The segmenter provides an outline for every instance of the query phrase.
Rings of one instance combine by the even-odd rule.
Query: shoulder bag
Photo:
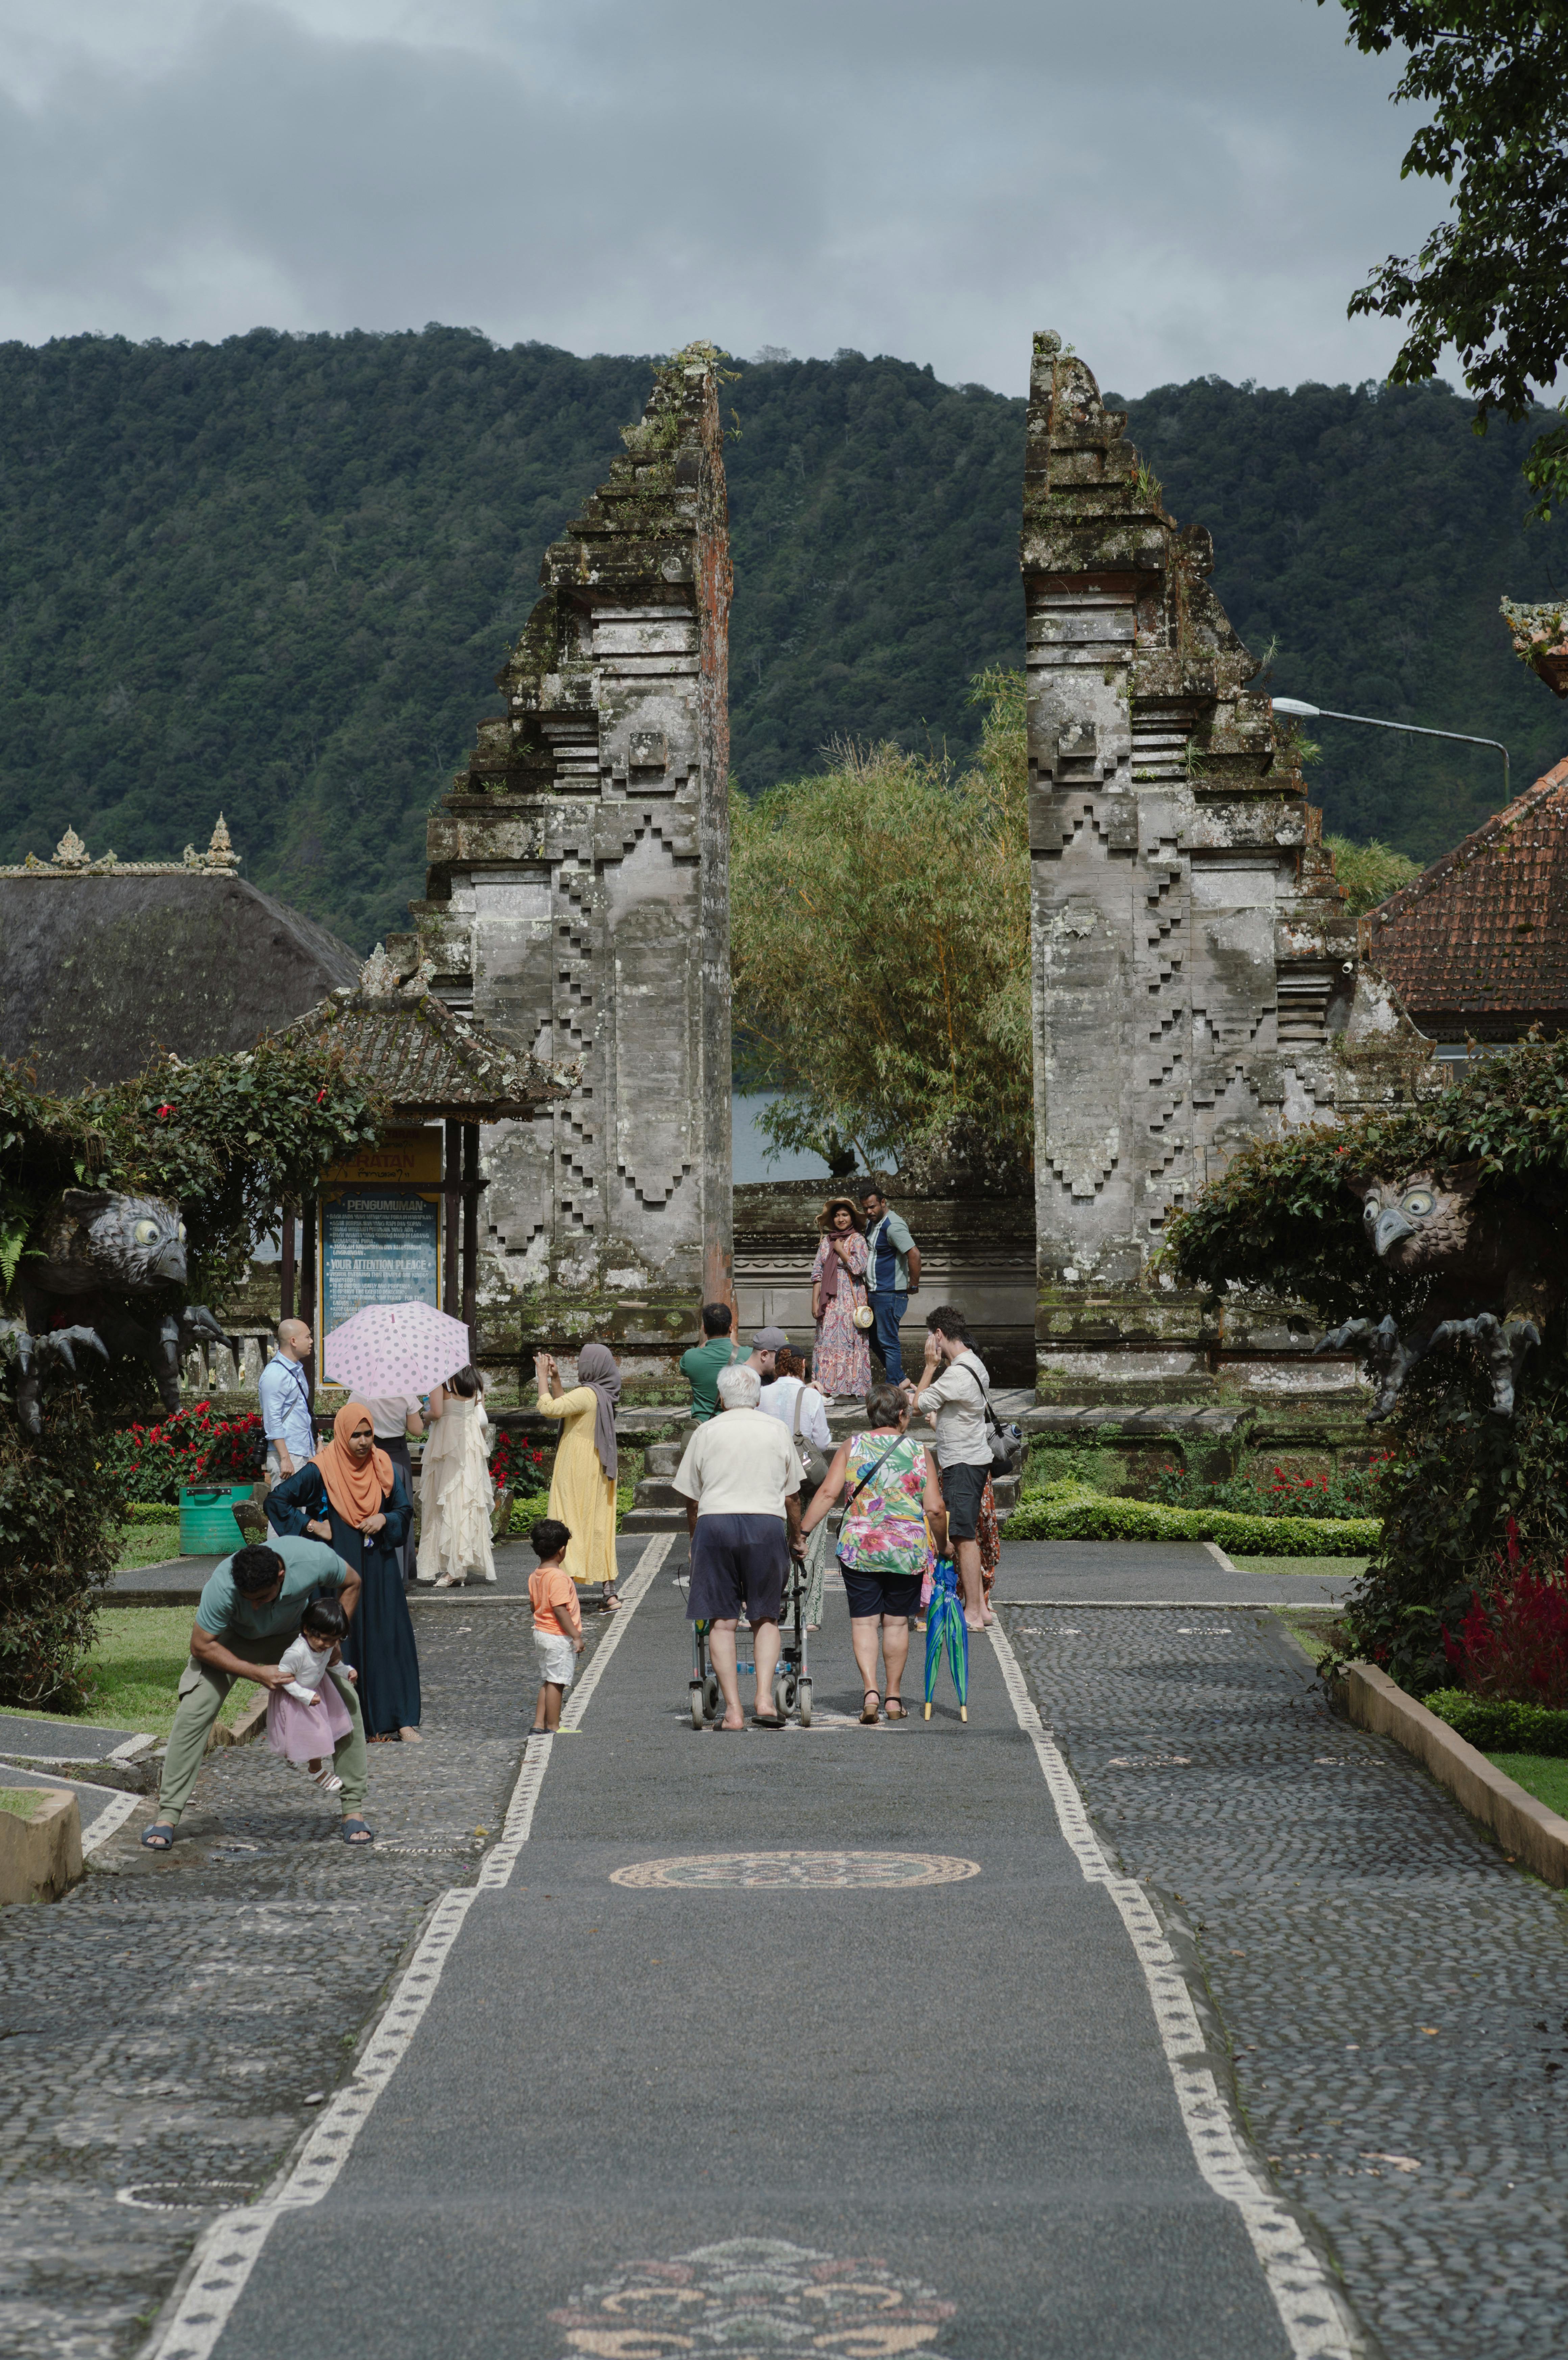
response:
[[[991,1456],[990,1471],[993,1477],[1009,1475],[1012,1470],[1012,1440],[1021,1438],[1020,1429],[1005,1427],[997,1418],[991,1403],[988,1384],[983,1385],[971,1369],[966,1371],[981,1393]]]
[[[791,1439],[802,1464],[809,1485],[813,1491],[825,1480],[828,1470],[828,1463],[818,1446],[801,1431],[801,1422],[805,1382],[801,1381],[796,1401]]]

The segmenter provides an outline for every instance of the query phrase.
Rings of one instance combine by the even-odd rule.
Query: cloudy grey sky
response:
[[[1399,339],[1383,324],[1346,322],[1346,296],[1389,250],[1410,251],[1441,210],[1439,190],[1397,179],[1411,121],[1387,102],[1397,67],[1345,49],[1343,10],[1301,0],[0,0],[0,335],[35,341],[86,330],[207,340],[263,324],[287,329],[474,325],[503,342],[539,337],[579,352],[660,350],[703,334],[743,355],[767,344],[810,355],[848,346],[931,363],[942,378],[1023,390],[1031,328],[1053,324],[1124,393],[1206,372],[1272,384],[1381,376]]]

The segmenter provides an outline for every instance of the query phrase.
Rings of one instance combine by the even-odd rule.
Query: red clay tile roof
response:
[[[1409,885],[1360,921],[1362,956],[1395,985],[1418,1026],[1435,1036],[1512,1037],[1538,1020],[1554,1032],[1568,1026],[1568,759]]]

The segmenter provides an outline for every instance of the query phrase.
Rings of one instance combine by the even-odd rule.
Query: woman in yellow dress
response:
[[[555,1359],[546,1351],[535,1354],[539,1413],[561,1420],[561,1431],[551,1478],[548,1514],[565,1524],[572,1535],[564,1558],[564,1568],[579,1585],[604,1583],[605,1608],[617,1608],[615,1546],[617,1451],[614,1421],[622,1382],[618,1367],[606,1346],[589,1342],[578,1353],[579,1385],[563,1393]]]

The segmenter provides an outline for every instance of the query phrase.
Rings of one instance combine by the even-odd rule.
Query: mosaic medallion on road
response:
[[[629,1888],[674,1887],[695,1889],[896,1889],[958,1883],[980,1874],[979,1863],[961,1857],[880,1851],[855,1852],[779,1851],[678,1857],[632,1863],[612,1873],[610,1881]]]
[[[637,2261],[581,2289],[569,2304],[549,2314],[570,2351],[617,2360],[671,2360],[676,2354],[724,2354],[727,2360],[777,2360],[780,2352],[836,2354],[843,2360],[880,2360],[880,2355],[930,2351],[956,2309],[917,2278],[897,2275],[877,2257],[840,2258],[779,2240],[738,2238],[659,2261]]]

